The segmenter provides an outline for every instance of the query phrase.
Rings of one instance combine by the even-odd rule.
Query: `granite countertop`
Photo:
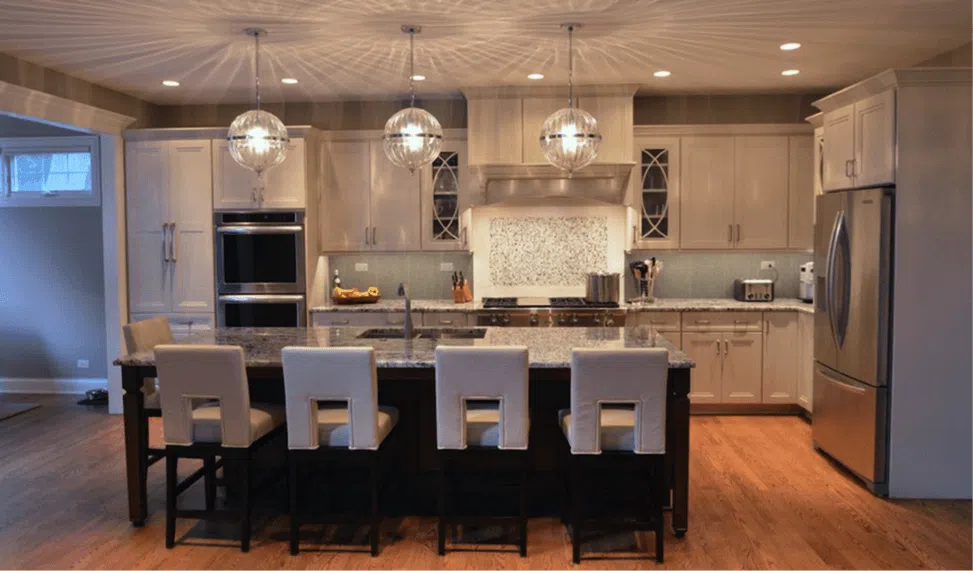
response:
[[[286,328],[226,328],[201,331],[175,343],[181,344],[200,345],[236,345],[243,346],[247,367],[281,366],[281,349],[288,346],[333,347],[353,347],[370,346],[375,348],[378,368],[430,368],[435,366],[435,349],[437,345],[464,346],[489,346],[522,345],[528,347],[530,368],[570,368],[572,349],[581,347],[598,348],[635,348],[662,347],[669,350],[669,368],[685,369],[694,367],[695,363],[661,334],[647,326],[623,328],[530,328],[488,327],[485,339],[415,339],[408,341],[400,339],[360,339],[356,337],[367,328],[355,327]],[[125,356],[115,360],[114,365],[155,366],[154,352],[144,351]]]
[[[795,298],[779,298],[770,303],[758,302],[742,302],[731,299],[709,298],[687,298],[685,299],[656,299],[653,303],[638,305],[625,303],[619,308],[629,311],[796,311],[806,313],[814,313],[814,305]],[[310,312],[337,312],[341,311],[364,312],[404,312],[404,303],[402,299],[384,299],[374,304],[350,305],[326,305],[311,307]],[[454,312],[469,313],[483,310],[482,303],[477,301],[457,305],[450,300],[412,300],[412,311],[417,312]]]

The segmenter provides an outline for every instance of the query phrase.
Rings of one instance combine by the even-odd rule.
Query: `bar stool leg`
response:
[[[519,490],[520,496],[520,510],[519,519],[520,541],[519,551],[521,557],[527,557],[527,551],[528,505],[528,470],[529,464],[528,455],[525,451],[522,458]]]
[[[290,453],[288,458],[289,470],[288,486],[289,490],[290,544],[290,551],[291,555],[299,555],[299,531],[298,508],[299,491],[298,488],[298,459],[296,454]]]
[[[165,543],[167,549],[172,549],[174,545],[176,516],[177,480],[177,473],[178,457],[174,454],[167,451],[166,458],[166,520]]]
[[[250,454],[248,450],[243,461],[244,465],[241,476],[242,480],[241,485],[243,496],[242,514],[241,523],[241,552],[249,552],[251,535],[252,498],[251,467]]]
[[[440,455],[439,484],[438,513],[439,511],[438,526],[438,554],[444,557],[446,549],[446,499],[448,494],[447,487],[447,481],[446,460],[444,455]]]
[[[664,456],[662,460],[656,463],[654,476],[655,488],[656,492],[653,504],[653,513],[656,519],[655,533],[656,549],[656,560],[660,563],[664,563],[664,511],[663,507],[666,501],[666,496],[668,492],[668,486],[665,471]]]
[[[372,455],[370,466],[371,504],[370,548],[372,557],[376,557],[379,552],[379,546],[380,528],[381,520],[379,510],[380,474],[379,451],[375,451]]]
[[[572,519],[572,559],[575,564],[579,564],[581,560],[582,527],[583,523],[580,475],[580,469],[577,465],[576,460],[572,458],[570,491]]]
[[[216,476],[214,468],[216,463],[215,456],[203,458],[204,470],[205,506],[206,511],[213,511],[215,508],[216,484]]]

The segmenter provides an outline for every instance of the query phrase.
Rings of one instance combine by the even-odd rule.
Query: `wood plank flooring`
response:
[[[257,518],[252,549],[247,555],[239,552],[234,525],[179,521],[176,549],[164,549],[164,471],[159,464],[149,470],[150,520],[144,528],[134,529],[126,519],[122,418],[75,405],[76,397],[0,396],[0,402],[39,402],[43,407],[0,422],[0,568],[145,568],[470,569],[571,569],[569,536],[555,519],[532,519],[529,530],[529,558],[521,559],[507,546],[463,544],[467,551],[452,551],[443,559],[435,554],[435,521],[430,517],[386,521],[381,556],[373,559],[363,552],[336,552],[332,541],[355,544],[350,549],[366,550],[364,532],[341,530],[334,539],[308,528],[307,550],[295,558],[288,554],[284,517]],[[652,535],[608,534],[596,537],[586,547],[581,568],[775,568],[798,569],[839,568],[971,568],[973,514],[970,501],[892,501],[876,498],[811,449],[809,424],[796,417],[740,417],[693,417],[691,427],[690,531],[684,539],[666,538],[666,563],[661,567],[651,559]],[[201,483],[187,493],[187,502],[202,502]],[[159,437],[159,426],[153,425],[153,438]]]

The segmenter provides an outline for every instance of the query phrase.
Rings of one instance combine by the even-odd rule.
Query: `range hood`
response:
[[[603,162],[590,165],[570,176],[550,164],[476,164],[468,166],[479,194],[477,203],[487,205],[504,203],[524,199],[551,198],[564,198],[579,199],[611,204],[624,204],[630,178],[635,162],[607,163]]]

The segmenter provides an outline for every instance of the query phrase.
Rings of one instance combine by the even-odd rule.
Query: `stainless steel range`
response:
[[[523,297],[517,298],[486,298],[482,300],[483,310],[477,313],[477,326],[539,327],[621,327],[625,325],[626,313],[616,302],[594,303],[579,297]]]

